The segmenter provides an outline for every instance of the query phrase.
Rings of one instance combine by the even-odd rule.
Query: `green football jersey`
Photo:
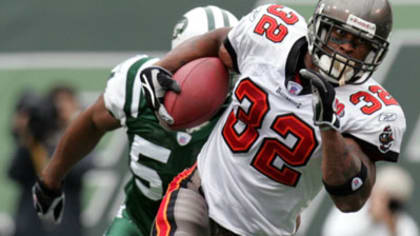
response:
[[[107,108],[121,123],[126,130],[129,143],[129,164],[133,177],[125,187],[126,197],[125,206],[128,214],[144,235],[149,235],[150,228],[159,207],[160,202],[170,181],[182,170],[193,165],[201,148],[206,141],[221,112],[209,121],[197,127],[184,131],[167,131],[160,126],[152,110],[147,105],[146,100],[143,96],[139,74],[142,69],[155,63],[158,59],[143,55],[131,58],[119,65],[113,70],[104,94],[104,100]]]

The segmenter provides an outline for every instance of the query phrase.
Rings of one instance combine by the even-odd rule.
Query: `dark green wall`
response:
[[[212,4],[222,6],[238,16],[245,14],[253,8],[255,1],[233,0],[226,1],[218,0],[209,1],[203,0],[188,1],[184,0],[169,1],[165,0],[123,0],[119,1],[109,0],[73,0],[69,1],[53,0],[1,0],[0,5],[0,51],[32,51],[55,50],[99,51],[130,50],[165,50],[169,48],[172,28],[182,14],[193,7]]]
[[[188,10],[194,7],[208,5],[215,5],[220,6],[234,13],[238,18],[252,10],[257,1],[253,0],[156,0],[73,0],[69,1],[55,0],[0,0],[0,52],[33,51],[126,51],[139,50],[144,51],[169,50],[173,24]],[[420,28],[420,21],[414,21],[420,6],[401,5],[393,7],[395,19],[394,28]],[[293,7],[307,18],[311,15],[316,2],[304,5],[295,5],[287,3],[300,2],[297,0],[286,3],[282,1],[277,2]]]

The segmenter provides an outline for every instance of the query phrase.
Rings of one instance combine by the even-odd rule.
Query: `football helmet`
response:
[[[309,53],[311,54],[313,62],[319,69],[321,74],[324,75],[329,82],[337,85],[352,84],[360,84],[366,81],[382,62],[389,46],[388,38],[392,28],[392,12],[388,0],[320,0],[313,15],[309,21],[307,34]],[[331,39],[332,30],[338,30],[350,33],[367,43],[370,51],[364,59],[358,59],[334,50],[328,43]]]
[[[220,8],[216,6],[209,5],[204,7],[197,7],[192,9],[183,15],[183,16],[174,27],[172,38],[172,48],[174,48],[181,43],[186,40],[194,36],[200,35],[212,30],[223,27],[233,27],[238,23],[238,19],[234,15],[228,11]]]

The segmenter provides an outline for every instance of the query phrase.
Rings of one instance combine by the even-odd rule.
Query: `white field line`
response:
[[[91,227],[98,223],[101,218],[105,213],[105,211],[112,198],[113,193],[120,187],[117,186],[118,180],[118,176],[117,174],[107,170],[103,170],[93,169],[86,173],[83,177],[83,182],[89,185],[97,187],[96,191],[94,191],[92,198],[89,202],[87,208],[82,212],[81,219],[83,224],[87,227]]]
[[[131,52],[28,52],[6,53],[0,53],[0,69],[38,69],[71,68],[75,68],[79,69],[88,68],[108,68],[110,69],[125,60],[138,54],[145,54],[156,57],[162,57],[165,52],[154,51],[144,52],[139,52],[133,51]]]

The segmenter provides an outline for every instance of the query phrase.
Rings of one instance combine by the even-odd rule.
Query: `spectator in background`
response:
[[[322,236],[419,236],[418,226],[414,220],[406,211],[406,204],[412,195],[414,181],[411,176],[402,168],[395,166],[388,166],[379,170],[377,177],[376,183],[374,187],[369,202],[359,212],[353,213],[342,213],[334,207],[329,214],[323,228]]]
[[[81,105],[77,99],[76,91],[72,87],[68,86],[56,86],[50,90],[48,96],[54,103],[57,109],[57,126],[62,133],[64,130],[76,116],[80,113],[81,109]]]
[[[20,197],[18,201],[15,219],[16,229],[14,236],[33,235],[58,235],[62,236],[69,235],[82,235],[82,228],[80,220],[81,208],[81,204],[80,199],[82,187],[82,175],[92,166],[91,162],[91,158],[87,158],[76,167],[72,173],[68,176],[65,188],[69,196],[65,207],[66,217],[60,226],[49,228],[42,224],[33,209],[31,187],[36,180],[37,176],[48,160],[59,138],[64,130],[73,118],[77,115],[80,110],[80,106],[73,88],[66,86],[58,86],[51,89],[45,98],[43,98],[31,91],[25,91],[22,95],[17,104],[12,121],[12,132],[15,139],[16,147],[11,164],[9,168],[9,177],[13,180],[17,182],[21,190]]]
[[[17,183],[21,192],[18,199],[15,217],[15,236],[34,235],[46,235],[46,231],[32,209],[31,198],[32,198],[31,187],[32,183],[36,180],[36,174],[43,166],[46,162],[47,158],[45,146],[40,144],[40,142],[45,143],[45,139],[46,133],[40,132],[38,128],[46,125],[41,124],[37,121],[45,121],[47,116],[42,118],[40,114],[48,114],[40,111],[46,106],[41,101],[42,99],[32,91],[24,91],[20,97],[17,103],[13,114],[11,128],[15,143],[15,148],[9,168],[8,173],[9,177]],[[56,115],[52,112],[50,118]],[[33,152],[31,155],[31,148]]]

